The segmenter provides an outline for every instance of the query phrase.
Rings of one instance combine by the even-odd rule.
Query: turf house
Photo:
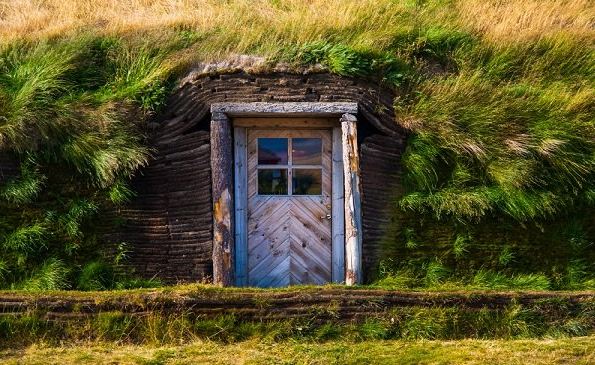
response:
[[[595,0],[0,0],[0,364],[356,364],[595,364]]]
[[[20,0],[0,4],[0,190],[0,289],[59,289],[104,290],[191,283],[246,287],[278,287],[327,284],[376,285],[387,288],[588,289],[595,287],[595,164],[593,16],[591,3],[583,0],[539,2],[455,0],[441,1],[258,1],[257,9],[248,1],[153,0],[130,6],[124,1],[90,2]]]
[[[158,151],[155,159],[133,184],[139,193],[124,215],[130,224],[121,231],[125,241],[135,243],[135,259],[146,271],[177,280],[194,280],[212,276],[219,283],[256,286],[285,286],[291,284],[322,284],[332,282],[362,283],[366,266],[378,265],[378,245],[388,220],[386,198],[399,182],[399,161],[405,132],[393,123],[392,92],[370,82],[320,73],[276,73],[256,74],[237,72],[229,73],[189,74],[170,99],[160,120],[156,120],[152,138]]]

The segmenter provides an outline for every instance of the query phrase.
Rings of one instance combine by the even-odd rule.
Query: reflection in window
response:
[[[321,164],[322,143],[320,138],[293,138],[292,141],[292,160],[293,164],[298,165],[317,165]]]
[[[284,165],[288,163],[288,138],[258,138],[258,164],[263,165]]]
[[[258,194],[263,195],[288,195],[287,178],[287,169],[258,169]]]
[[[322,173],[321,169],[292,169],[292,194],[297,195],[321,195],[321,180],[322,178],[321,173]]]

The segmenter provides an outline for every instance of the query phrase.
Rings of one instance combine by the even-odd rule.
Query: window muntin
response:
[[[257,195],[303,196],[305,195],[316,196],[322,195],[322,155],[323,147],[321,138],[257,138]]]

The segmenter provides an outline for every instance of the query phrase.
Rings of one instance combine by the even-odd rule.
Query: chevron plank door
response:
[[[330,130],[277,130],[249,129],[247,139],[248,203],[248,282],[249,286],[274,287],[302,284],[323,284],[331,281],[331,189],[332,143]]]

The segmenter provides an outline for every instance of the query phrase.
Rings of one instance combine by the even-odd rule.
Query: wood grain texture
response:
[[[342,132],[340,127],[336,127],[332,129],[332,216],[332,279],[333,283],[345,283],[345,242],[344,187],[344,177],[342,147]]]
[[[273,118],[251,117],[242,117],[238,118],[233,118],[234,127],[257,128],[331,128],[339,125],[339,118],[318,118],[296,117],[292,118],[282,117]]]
[[[356,119],[353,115],[346,114],[341,117],[342,129],[342,141],[344,168],[345,208],[345,241],[346,263],[345,267],[346,275],[345,281],[347,285],[352,285],[362,283],[363,279],[362,266],[362,230],[361,207],[361,198],[360,177]]]
[[[247,132],[246,128],[238,127],[234,127],[234,166],[235,230],[235,285],[240,286],[247,286],[248,270],[247,260],[248,256],[247,249],[247,167]]]
[[[233,156],[231,122],[225,115],[214,112],[211,123],[211,168],[213,203],[213,283],[217,285],[229,286],[234,284],[234,237],[233,214],[234,207],[233,200]]]
[[[275,116],[281,114],[295,116],[302,116],[305,114],[312,116],[327,116],[332,115],[339,116],[345,113],[358,113],[358,104],[354,102],[319,102],[315,103],[307,102],[299,102],[286,100],[282,103],[272,102],[253,102],[249,103],[231,102],[215,103],[211,105],[211,113],[225,113],[230,116],[236,117],[245,116],[261,116],[265,115],[270,116]]]
[[[331,253],[332,249],[331,222],[325,216],[331,213],[331,173],[332,163],[331,159],[332,147],[331,132],[327,130],[273,130],[251,129],[248,132],[248,281],[251,286],[269,287],[299,284],[323,284],[331,281]],[[322,194],[318,196],[276,196],[258,195],[257,188],[257,147],[258,138],[271,138],[320,138],[322,142]],[[291,156],[287,165],[291,171]],[[291,181],[291,172],[287,178]]]
[[[361,189],[366,198],[362,202],[363,238],[362,245],[364,278],[364,282],[368,282],[375,277],[378,267],[378,263],[390,253],[386,251],[386,246],[380,243],[384,241],[394,239],[390,234],[388,227],[407,227],[413,224],[406,221],[395,221],[391,212],[396,205],[399,194],[402,194],[401,177],[402,172],[400,163],[402,151],[402,145],[394,141],[394,137],[375,134],[364,138],[360,146]],[[452,237],[449,233],[428,246],[434,251],[440,242],[450,248],[452,247]],[[407,251],[406,256],[412,253]]]
[[[114,218],[122,222],[118,229],[109,226],[103,238],[108,243],[128,242],[131,250],[128,264],[140,275],[149,278],[156,277],[168,283],[202,280],[206,277],[212,277],[212,215],[210,161],[210,132],[196,131],[179,137],[175,143],[155,143],[157,152],[154,160],[131,183],[136,196],[131,202],[111,213]],[[102,217],[107,219],[110,212],[106,212]]]

